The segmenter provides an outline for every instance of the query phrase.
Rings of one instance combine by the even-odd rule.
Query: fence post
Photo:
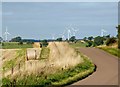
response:
[[[11,74],[15,73],[14,72],[14,69],[12,65]]]

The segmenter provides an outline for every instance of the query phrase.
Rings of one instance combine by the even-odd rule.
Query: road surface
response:
[[[74,83],[71,85],[118,85],[118,58],[102,50],[95,48],[80,48],[80,52],[81,52],[90,58],[94,63],[95,65],[96,63],[97,68],[96,72],[93,73],[93,74],[82,80]]]

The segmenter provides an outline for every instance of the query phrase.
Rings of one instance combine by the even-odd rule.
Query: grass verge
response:
[[[120,57],[120,49],[116,48],[106,47],[97,47],[109,53],[118,57],[119,59]]]

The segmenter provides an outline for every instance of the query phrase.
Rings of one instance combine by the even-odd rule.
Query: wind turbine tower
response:
[[[70,38],[71,34],[71,30],[69,28],[68,30],[68,41]]]
[[[10,35],[10,32],[9,34],[8,30],[6,26],[6,30],[4,34],[5,36],[5,40],[7,43],[8,39],[8,35]]]
[[[105,32],[108,32],[106,30],[102,29],[101,30],[101,37],[103,37]]]

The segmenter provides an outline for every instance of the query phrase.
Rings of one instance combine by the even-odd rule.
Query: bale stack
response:
[[[71,48],[67,42],[53,42],[49,43],[48,47],[50,48],[50,52],[49,61],[50,61],[56,66],[54,67],[65,68],[69,68],[70,66],[74,66],[82,62],[83,62],[83,60],[79,54],[77,54],[77,52],[72,48]]]
[[[53,61],[58,58],[59,60],[60,56],[60,53],[55,43],[56,42],[49,42],[48,48],[49,46],[50,50],[49,59],[51,61]]]

